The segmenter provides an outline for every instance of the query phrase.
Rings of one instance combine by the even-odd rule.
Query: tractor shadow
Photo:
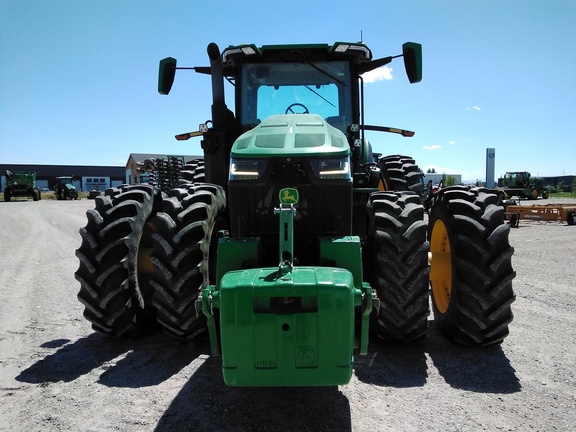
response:
[[[190,430],[246,431],[251,430],[351,431],[351,412],[349,400],[337,387],[234,388],[224,385],[221,369],[221,358],[210,356],[209,341],[189,342],[177,341],[158,332],[135,340],[115,339],[95,333],[71,343],[66,339],[58,339],[46,342],[41,347],[56,350],[19,373],[15,380],[40,385],[57,381],[70,382],[89,373],[98,375],[98,383],[110,387],[138,388],[157,385],[171,378],[193,362],[198,366],[162,415],[157,424],[155,431]],[[457,346],[443,336],[431,320],[427,338],[420,342],[404,346],[387,345],[372,339],[369,355],[355,357],[355,376],[359,381],[378,386],[404,388],[425,386],[427,382],[442,379],[452,387],[466,391],[488,393],[513,393],[522,390],[513,368],[499,345],[480,348]]]
[[[397,387],[417,387],[424,386],[431,375],[438,375],[451,387],[467,391],[483,393],[513,393],[521,391],[521,384],[513,368],[500,345],[484,347],[468,347],[452,343],[440,331],[434,321],[430,321],[426,340],[403,346],[390,345],[376,340],[372,341],[367,356],[357,356],[355,363],[355,374],[360,381],[382,386]],[[434,369],[429,370],[430,358]]]
[[[282,387],[278,388],[240,387],[228,387],[223,383],[220,358],[208,357],[187,382],[160,419],[155,432],[211,430],[218,431],[286,431],[290,430],[305,431],[352,431],[349,399],[335,386],[323,387]]]
[[[159,333],[132,340],[115,339],[96,333],[71,343],[68,339],[58,339],[45,342],[40,347],[57,350],[18,373],[17,381],[42,385],[59,381],[70,382],[84,375],[95,374],[100,384],[110,387],[138,388],[156,385],[169,379],[193,362],[199,364],[157,423],[155,431],[193,430],[244,431],[252,430],[351,431],[351,418],[349,401],[336,386],[326,387],[256,388],[235,388],[224,385],[221,368],[221,358],[210,356],[210,341],[188,342],[178,341]]]
[[[115,339],[98,333],[94,333],[71,344],[65,338],[46,342],[40,346],[46,348],[59,348],[56,352],[45,357],[25,369],[15,378],[17,381],[35,384],[51,383],[60,381],[70,382],[95,370],[101,371],[98,383],[112,387],[125,387],[136,388],[156,385],[176,374],[200,355],[209,352],[209,347],[193,342],[176,341],[160,333],[154,333],[148,336],[132,340]]]

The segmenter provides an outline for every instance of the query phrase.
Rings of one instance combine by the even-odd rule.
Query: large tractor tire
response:
[[[205,181],[205,176],[204,159],[199,158],[187,162],[182,168],[180,174],[181,179],[182,183],[201,183]]]
[[[372,194],[368,204],[370,251],[373,257],[371,273],[371,284],[376,290],[381,303],[377,313],[376,332],[380,338],[395,343],[407,343],[421,339],[426,335],[429,314],[428,255],[429,246],[426,237],[426,224],[424,220],[424,210],[420,196],[411,192],[382,192]]]
[[[88,224],[80,230],[82,243],[76,254],[80,263],[75,275],[81,286],[78,296],[79,301],[85,306],[84,315],[92,324],[93,329],[112,336],[123,337],[135,337],[146,333],[155,327],[154,310],[150,305],[152,290],[149,280],[153,270],[150,256],[152,248],[151,234],[154,230],[151,219],[161,207],[161,193],[159,189],[146,185],[136,185],[108,189],[104,197],[96,197],[94,210],[87,210]]]
[[[162,209],[154,219],[157,230],[153,236],[155,245],[153,258],[154,274],[151,282],[154,287],[153,304],[157,310],[157,319],[165,332],[174,336],[185,339],[194,339],[206,334],[206,320],[203,314],[197,314],[195,304],[200,292],[207,284],[215,282],[215,254],[217,243],[217,232],[227,228],[227,224],[221,214],[225,207],[226,200],[224,191],[219,185],[197,183],[182,185],[169,191],[168,196],[163,200]]]
[[[567,214],[567,221],[568,225],[576,225],[576,212],[572,211],[568,211]]]
[[[440,327],[453,341],[466,345],[489,345],[501,342],[509,333],[508,325],[512,320],[511,304],[515,299],[511,283],[515,275],[511,263],[513,251],[508,239],[510,228],[504,221],[504,208],[498,205],[498,196],[483,188],[472,188],[453,186],[441,190],[435,195],[430,212],[428,235],[430,243],[430,281],[432,289],[434,316]]]
[[[414,159],[407,156],[397,155],[391,155],[379,159],[379,160],[384,191],[411,191],[415,193],[420,197],[423,195],[424,187],[423,180],[423,175]]]

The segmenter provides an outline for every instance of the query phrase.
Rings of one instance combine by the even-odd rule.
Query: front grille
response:
[[[300,265],[318,265],[319,247],[318,238],[322,236],[332,236],[339,237],[351,234],[352,202],[352,186],[350,181],[325,181],[311,179],[311,171],[300,161],[291,161],[273,160],[266,174],[267,181],[231,181],[228,188],[229,200],[231,235],[236,238],[249,237],[260,237],[265,265],[277,265],[279,261],[278,242],[279,216],[274,214],[274,208],[279,206],[279,191],[286,187],[297,187],[300,197],[299,203],[295,206],[297,211],[294,221],[294,246],[295,258]]]

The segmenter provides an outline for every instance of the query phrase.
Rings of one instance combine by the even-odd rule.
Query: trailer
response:
[[[566,221],[570,225],[576,225],[576,205],[554,204],[548,204],[546,205],[534,205],[528,206],[512,205],[506,206],[506,218],[509,220],[512,227],[518,227],[519,219],[553,221]]]

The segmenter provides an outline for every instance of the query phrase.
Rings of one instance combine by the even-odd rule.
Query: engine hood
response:
[[[254,128],[240,136],[235,142],[232,148],[231,157],[236,158],[268,157],[279,156],[346,156],[350,154],[350,149],[345,135],[339,130],[328,124],[321,116],[314,114],[284,114],[271,116]]]

